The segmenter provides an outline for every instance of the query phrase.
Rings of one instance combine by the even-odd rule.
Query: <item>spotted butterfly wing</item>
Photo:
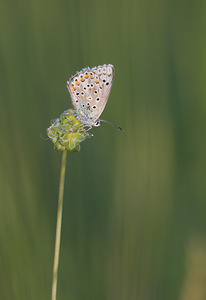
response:
[[[109,64],[91,68],[87,68],[83,69],[72,77],[68,83],[67,81],[67,86],[71,96],[73,104],[77,114],[79,120],[86,125],[90,126],[94,126],[99,117],[103,111],[107,102],[111,89],[114,77],[114,67]]]

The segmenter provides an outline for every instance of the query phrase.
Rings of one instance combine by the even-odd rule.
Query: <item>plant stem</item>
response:
[[[63,209],[63,198],[64,190],[65,172],[66,166],[67,150],[64,150],[62,154],[62,159],[60,175],[59,189],[58,202],[57,220],[56,229],[56,239],[55,244],[54,261],[53,270],[52,289],[52,295],[51,300],[56,300],[57,288],[58,271],[59,261],[60,244],[61,236],[62,213]]]

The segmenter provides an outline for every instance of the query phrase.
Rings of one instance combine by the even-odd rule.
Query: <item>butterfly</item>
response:
[[[114,66],[110,64],[106,64],[91,68],[85,68],[75,74],[67,83],[67,87],[70,93],[73,105],[75,109],[78,118],[83,124],[88,126],[90,130],[93,126],[97,127],[101,125],[101,121],[108,123],[123,131],[123,129],[104,120],[100,120],[99,118],[103,111],[105,107],[109,97],[111,90],[114,78]]]

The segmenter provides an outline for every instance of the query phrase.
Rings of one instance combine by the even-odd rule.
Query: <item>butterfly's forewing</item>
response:
[[[75,108],[78,117],[83,123],[87,125],[92,126],[99,117],[104,109],[108,99],[111,89],[113,81],[114,75],[114,67],[111,65],[102,65],[91,69],[89,68],[84,69],[71,78],[69,82],[67,82],[67,86],[72,98],[72,102]]]

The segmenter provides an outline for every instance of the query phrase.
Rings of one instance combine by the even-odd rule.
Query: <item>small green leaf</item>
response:
[[[59,125],[56,125],[52,126],[52,131],[57,132],[59,131]]]
[[[59,136],[55,133],[51,132],[47,132],[48,137],[51,139],[57,138]]]
[[[62,144],[57,143],[56,145],[55,143],[55,148],[59,151],[63,151],[67,148],[66,147],[61,145]]]
[[[80,151],[81,146],[79,145],[81,144],[77,144],[76,148],[75,149],[77,152]]]
[[[72,125],[67,123],[67,124],[62,125],[61,128],[65,130],[70,130],[72,127]]]
[[[73,123],[75,127],[79,127],[82,126],[81,120],[80,122],[78,119],[74,119]]]
[[[75,140],[78,142],[80,142],[84,140],[85,140],[85,136],[82,134],[77,133],[75,136]]]
[[[69,150],[71,152],[79,152],[81,147],[80,148],[80,144],[77,144],[75,148],[71,149],[68,145],[67,150]]]
[[[64,135],[61,139],[63,141],[69,141],[72,137],[72,133],[68,133]]]
[[[77,145],[75,141],[71,140],[69,142],[69,148],[71,151],[74,150],[74,149],[76,146]]]

